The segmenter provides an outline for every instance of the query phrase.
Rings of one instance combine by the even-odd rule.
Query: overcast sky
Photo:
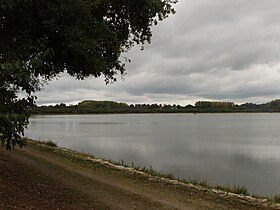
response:
[[[90,78],[83,81],[77,81],[69,76],[63,74],[59,80],[53,80],[38,93],[37,105],[65,102],[69,104],[88,99],[97,100],[109,100],[129,103],[160,103],[188,105],[200,100],[229,101],[240,103],[246,102],[263,103],[280,97],[280,0],[180,0],[175,7],[178,12],[153,28],[152,45],[145,45],[145,50],[141,51],[139,47],[134,48],[126,55],[133,61],[126,66],[127,74],[124,80],[119,79],[117,83],[105,86],[104,78]]]

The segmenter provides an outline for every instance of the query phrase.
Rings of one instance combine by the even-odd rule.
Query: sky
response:
[[[258,103],[265,103],[280,97],[280,0],[274,0],[194,0],[179,0],[175,7],[176,13],[152,28],[153,34],[152,43],[145,45],[144,52],[137,46],[124,55],[132,61],[126,65],[127,73],[124,78],[118,77],[118,82],[106,85],[103,78],[89,78],[83,81],[79,81],[65,74],[61,74],[59,80],[55,79],[44,86],[43,90],[37,93],[37,105],[62,103],[73,104],[83,100],[106,100],[124,102],[129,104],[146,103],[177,104],[183,105],[192,104],[199,100],[220,101],[230,101],[238,104],[247,102]]]

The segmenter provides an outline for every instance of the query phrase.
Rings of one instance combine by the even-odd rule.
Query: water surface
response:
[[[31,118],[26,135],[34,139],[47,140],[53,140],[61,146],[77,150],[91,153],[97,156],[118,161],[123,160],[129,163],[133,162],[135,165],[148,167],[152,165],[155,169],[167,173],[171,173],[181,178],[205,179],[212,184],[233,185],[245,185],[251,193],[257,194],[268,195],[280,193],[280,131],[279,127],[280,121],[280,114],[271,113],[257,114],[238,114],[144,114],[92,115],[55,115],[35,116]]]

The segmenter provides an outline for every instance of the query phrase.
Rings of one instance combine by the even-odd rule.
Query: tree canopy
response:
[[[152,35],[151,27],[175,12],[172,6],[178,0],[50,0],[0,0],[0,97],[1,101],[0,108],[0,137],[2,144],[9,149],[17,144],[24,145],[21,137],[28,122],[28,114],[26,109],[34,104],[35,97],[34,93],[46,82],[57,76],[60,72],[66,72],[80,80],[90,76],[99,77],[104,74],[106,83],[116,81],[115,75],[119,72],[122,76],[125,72],[125,58],[121,59],[121,54],[127,51],[135,44],[141,44],[150,43]],[[27,96],[18,98],[19,91]]]
[[[80,102],[76,105],[67,105],[63,103],[58,104],[54,105],[45,106],[35,106],[30,109],[30,112],[34,114],[96,114],[119,113],[241,113],[245,112],[249,113],[280,112],[280,99],[276,99],[267,103],[260,104],[250,103],[236,104],[232,102],[218,101],[200,101],[196,102],[194,106],[189,104],[184,106],[177,104],[169,105],[171,104],[131,104],[129,105],[125,103],[110,101],[100,101],[88,100]]]

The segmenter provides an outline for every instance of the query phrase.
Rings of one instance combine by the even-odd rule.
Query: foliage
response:
[[[234,103],[230,102],[217,102],[203,101],[199,101],[195,103],[195,106],[201,108],[227,108],[234,107]]]
[[[124,103],[120,103],[112,101],[101,101],[85,100],[87,101],[83,101],[79,103],[78,104],[78,108],[82,108],[95,109],[118,109],[127,108],[128,106],[128,105]]]
[[[32,105],[32,97],[28,97],[27,99],[16,99],[16,95],[15,95],[14,91],[4,88],[0,88],[0,102],[1,100],[0,109],[0,140],[3,146],[5,146],[9,150],[17,144],[21,147],[25,145],[26,141],[20,137],[24,134],[24,129],[28,123],[28,119],[29,115],[26,108]]]
[[[276,99],[278,100],[274,100],[266,104],[267,109],[268,108],[275,109],[280,109],[280,99]]]
[[[66,113],[71,114],[78,114],[91,113],[95,114],[110,113],[221,113],[244,112],[280,112],[280,100],[275,100],[271,102],[263,104],[258,104],[248,103],[237,105],[231,102],[197,102],[196,106],[188,105],[184,106],[180,105],[154,104],[130,104],[122,103],[111,101],[99,101],[87,100],[81,102],[76,105],[67,105],[63,103],[52,106],[47,106],[33,107],[30,111],[34,114],[62,114]],[[271,103],[275,104],[275,101],[278,101],[279,105],[271,106]]]
[[[150,43],[152,34],[151,27],[175,12],[171,5],[177,0],[102,0],[52,0],[48,1],[38,0],[0,0],[0,89],[1,93],[0,116],[0,135],[2,143],[9,148],[17,144],[22,145],[20,138],[28,121],[28,114],[25,109],[36,103],[34,93],[46,82],[57,76],[62,72],[66,72],[78,79],[83,79],[89,76],[99,77],[103,75],[107,83],[116,81],[116,73],[125,74],[125,62],[130,60],[121,57],[121,53],[128,51],[135,44],[141,44]],[[18,97],[19,90],[27,97]]]

